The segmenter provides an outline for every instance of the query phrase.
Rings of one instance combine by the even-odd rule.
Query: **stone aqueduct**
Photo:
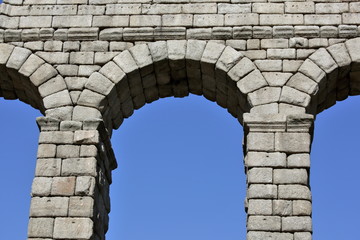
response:
[[[40,110],[45,116],[37,119],[40,130],[36,175],[33,182],[28,238],[32,240],[49,239],[104,239],[108,227],[109,191],[111,172],[117,165],[110,143],[111,133],[137,109],[160,98],[172,96],[185,98],[189,93],[201,95],[225,108],[244,126],[245,134],[244,148],[248,190],[246,203],[248,240],[308,240],[312,238],[311,207],[311,194],[309,186],[310,151],[314,117],[318,113],[351,95],[360,94],[360,5],[358,1],[324,0],[309,1],[265,0],[4,0],[0,7],[0,95],[6,99],[18,99]]]

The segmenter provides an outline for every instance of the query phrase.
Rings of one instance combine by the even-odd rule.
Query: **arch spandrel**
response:
[[[41,58],[34,54],[28,49],[21,47],[17,47],[10,44],[0,43],[0,90],[1,96],[7,99],[18,99],[32,106],[48,116],[61,119],[71,119],[72,108],[73,104],[64,79],[53,66],[47,63]]]
[[[160,98],[172,96],[177,97],[184,97],[191,93],[201,95],[227,109],[235,117],[242,121],[242,114],[249,111],[252,106],[262,105],[270,102],[274,94],[276,101],[280,93],[279,88],[269,87],[263,75],[252,61],[231,47],[217,43],[197,40],[170,40],[136,45],[128,50],[123,51],[106,64],[97,72],[92,74],[85,85],[85,89],[80,96],[74,111],[74,116],[80,108],[92,108],[96,116],[103,115],[105,120],[111,121],[114,128],[118,128],[124,118],[131,116],[134,110],[138,109],[144,105]],[[80,120],[84,116],[75,115],[74,120]]]
[[[345,100],[348,96],[359,95],[360,91],[359,82],[359,54],[360,38],[354,38],[341,43],[334,44],[326,48],[320,48],[308,57],[300,67],[297,73],[292,76],[286,83],[281,94],[280,102],[282,102],[305,108],[307,112],[315,115],[332,106],[338,101]]]

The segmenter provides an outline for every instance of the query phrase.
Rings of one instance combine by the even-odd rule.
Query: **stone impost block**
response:
[[[280,133],[275,133],[275,150],[277,151],[291,153],[310,153],[311,138],[309,133],[282,133],[278,132]]]
[[[90,240],[93,234],[93,225],[94,225],[93,221],[89,218],[55,218],[53,238],[58,239],[77,239]]]
[[[276,153],[260,152],[248,152],[245,158],[245,165],[248,167],[285,167],[286,165],[286,155],[285,153],[281,153],[275,152]]]
[[[254,199],[250,199],[248,205],[248,212],[246,212],[250,215],[271,215],[272,213],[272,200],[266,200]]]
[[[28,237],[31,238],[52,238],[53,234],[54,220],[54,218],[30,218],[28,228]]]
[[[276,185],[266,184],[251,184],[248,189],[247,193],[247,197],[250,199],[270,199],[277,198],[278,194],[277,186]]]
[[[281,229],[281,218],[278,216],[249,216],[248,219],[247,225],[247,229],[251,231],[251,230],[262,231],[280,231]]]
[[[92,176],[96,176],[96,159],[94,158],[70,158],[68,159],[64,159],[62,165],[62,175],[65,176],[80,176],[85,175]]]
[[[68,210],[68,206],[69,198],[65,197],[33,197],[31,201],[30,212],[30,216],[33,217],[50,217],[67,216]]]
[[[304,231],[305,232],[311,232],[312,230],[312,224],[311,217],[283,217],[282,220],[282,230],[284,231],[295,232],[299,231],[298,232]]]

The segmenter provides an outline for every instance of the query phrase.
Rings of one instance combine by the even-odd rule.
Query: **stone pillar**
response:
[[[289,240],[312,240],[312,222],[311,218],[312,210],[311,194],[309,185],[310,151],[313,127],[313,116],[308,114],[294,115],[273,114],[275,115],[244,114],[244,120],[245,140],[244,144],[245,158],[245,167],[247,175],[247,187],[246,210],[248,215],[247,220],[247,240],[261,240],[266,239]]]
[[[108,214],[110,210],[109,185],[111,184],[111,172],[116,166],[116,161],[111,146],[109,137],[101,120],[79,122],[73,121],[61,121],[40,116],[37,120],[40,130],[39,144],[35,176],[32,187],[32,195],[28,233],[28,239],[80,239],[103,240],[108,227]]]

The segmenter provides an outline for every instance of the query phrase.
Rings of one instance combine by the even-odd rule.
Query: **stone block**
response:
[[[294,235],[294,240],[312,240],[312,236],[311,232],[295,232]]]
[[[92,158],[74,158],[64,159],[62,163],[62,175],[65,176],[96,176],[96,159],[91,157]]]
[[[75,193],[76,195],[85,196],[92,196],[94,195],[95,187],[95,179],[94,177],[84,176],[78,176],[76,180],[76,184]]]
[[[251,230],[262,231],[280,231],[281,229],[281,218],[278,216],[249,216],[248,219],[247,225],[247,229],[251,231]]]
[[[284,86],[280,97],[280,102],[298,106],[306,107],[309,105],[311,98],[308,94],[287,86]]]
[[[57,131],[55,132],[41,132],[39,138],[39,143],[61,144],[72,144],[73,142],[73,136],[74,136],[73,132],[67,131]]]
[[[53,238],[58,239],[91,239],[91,238],[93,234],[93,221],[89,218],[55,218]]]
[[[75,187],[75,177],[54,177],[52,183],[51,191],[51,195],[56,196],[70,196],[74,195]]]
[[[309,153],[310,151],[310,145],[311,143],[310,134],[306,133],[275,133],[275,150],[277,151],[291,153]]]
[[[302,184],[307,185],[309,180],[308,179],[308,174],[306,170],[304,169],[274,169],[274,183],[277,184]]]
[[[69,216],[72,217],[89,217],[89,218],[93,217],[94,213],[94,207],[95,209],[94,202],[94,201],[92,197],[70,197],[69,206]]]
[[[281,88],[279,87],[264,87],[248,94],[248,101],[251,107],[252,106],[256,106],[261,105],[278,102],[280,98],[281,90]]]
[[[47,109],[60,107],[65,106],[72,106],[73,104],[73,103],[70,97],[68,90],[63,90],[59,92],[57,92],[55,93],[48,96],[47,96],[43,99],[45,108]]]
[[[263,71],[267,72],[266,71],[272,72],[273,71],[282,71],[282,61],[280,60],[270,60],[267,59],[263,60],[255,60],[254,62],[256,66],[257,66],[259,70],[263,72]]]
[[[269,14],[274,14],[278,13],[279,14],[284,13],[284,4],[282,3],[253,3],[252,6],[252,12],[258,13]]]
[[[291,73],[273,72],[262,72],[263,75],[266,81],[269,85],[269,86],[280,87],[284,86],[285,84],[289,79],[292,75]]]
[[[38,148],[37,157],[40,158],[50,158],[55,157],[56,153],[56,145],[54,144],[40,144]]]
[[[237,82],[237,87],[239,88],[241,92],[246,94],[247,93],[252,92],[263,87],[267,85],[267,83],[263,76],[259,70],[255,69],[255,70],[251,72]],[[249,65],[249,68],[245,68],[241,71],[242,70],[236,70],[236,72],[229,72],[229,76],[231,74],[236,74],[237,77],[241,76],[244,72],[245,70],[245,73],[249,70],[255,66],[251,65],[253,64]],[[242,62],[242,63],[247,61],[247,60]]]
[[[46,177],[59,176],[61,171],[61,159],[49,158],[45,159],[38,159],[36,165],[35,176],[42,177]]]
[[[292,201],[284,200],[273,200],[273,214],[275,215],[284,216],[288,216],[292,215],[293,202]]]
[[[54,218],[30,218],[28,228],[28,237],[31,238],[52,238],[53,234],[54,220]]]
[[[251,168],[247,173],[247,177],[248,181],[246,181],[250,184],[255,183],[272,183],[273,179],[273,175],[272,168]]]
[[[272,213],[272,200],[266,200],[254,199],[250,199],[248,204],[248,212],[246,212],[250,215],[271,215]]]
[[[245,158],[245,165],[248,167],[285,167],[286,165],[286,155],[285,153],[281,153],[275,152],[276,153],[260,152],[248,152]]]
[[[278,194],[277,187],[276,185],[266,184],[251,184],[248,189],[247,193],[247,197],[250,199],[272,199],[277,198]]]
[[[294,201],[293,202],[293,215],[298,216],[311,216],[312,212],[312,203],[309,201],[300,200],[296,200]]]
[[[311,193],[309,187],[301,185],[279,185],[278,188],[278,194],[280,199],[292,199],[296,200],[297,199],[301,200],[302,199],[307,200],[311,200]]]
[[[53,178],[43,177],[35,177],[32,184],[32,188],[31,193],[32,191],[32,196],[49,196],[51,191]]]
[[[31,74],[30,79],[32,83],[36,86],[38,86],[50,79],[57,75],[57,71],[49,64],[45,63],[39,67],[36,64],[37,69]],[[32,70],[34,67],[36,66],[32,66]],[[30,69],[30,66],[29,67]]]
[[[63,78],[59,75],[57,75],[57,76],[47,81],[39,86],[39,92],[42,97],[46,97],[52,94],[65,90],[67,87]]]
[[[308,154],[290,154],[287,159],[287,163],[288,167],[310,168],[310,155]]]
[[[274,133],[261,133],[255,132],[257,133],[249,133],[247,137],[247,139],[246,146],[248,151],[274,151]]]
[[[300,231],[304,231],[311,232],[312,230],[312,224],[311,217],[283,217],[282,220],[282,230],[285,231],[293,232]]]
[[[293,234],[289,233],[272,232],[256,231],[249,231],[247,234],[247,240],[263,240],[267,239],[281,240],[293,240]]]
[[[78,144],[97,144],[100,142],[100,138],[99,133],[97,130],[79,130],[74,132],[74,142]]]
[[[225,26],[240,26],[240,25],[244,26],[255,25],[259,25],[259,14],[255,13],[238,13],[236,14],[226,14],[225,17],[225,23],[224,21]]]
[[[67,216],[68,210],[68,205],[69,199],[66,197],[33,197],[31,201],[30,210],[30,216],[33,217],[52,217]]]

